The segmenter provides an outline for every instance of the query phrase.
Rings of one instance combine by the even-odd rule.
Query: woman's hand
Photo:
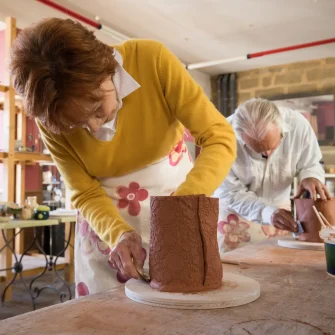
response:
[[[118,242],[110,254],[110,258],[109,261],[112,267],[120,270],[122,275],[126,278],[134,278],[139,279],[139,275],[136,269],[140,270],[143,268],[145,257],[142,250],[142,241],[141,237],[138,233],[134,231],[130,231],[123,234],[120,238]]]

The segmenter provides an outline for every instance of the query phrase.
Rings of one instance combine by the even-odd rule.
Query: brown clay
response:
[[[172,292],[196,292],[220,288],[222,281],[222,267],[219,254],[217,240],[218,199],[207,197],[203,195],[189,196],[151,197],[151,223],[150,250],[149,264],[151,281],[150,286],[161,291]]]
[[[313,207],[314,205],[318,211],[321,212],[330,223],[331,224],[335,224],[335,198],[325,201],[319,199],[315,201],[312,199],[304,199],[295,199],[296,212],[297,218],[300,222],[305,232],[299,236],[299,239],[311,242],[323,242],[319,236],[319,232],[321,228],[321,225],[314,212]]]

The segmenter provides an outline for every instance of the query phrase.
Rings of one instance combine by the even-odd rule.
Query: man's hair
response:
[[[237,134],[241,137],[242,134],[244,134],[256,141],[261,141],[267,133],[272,125],[279,126],[277,127],[282,128],[282,124],[283,120],[280,112],[277,106],[273,102],[263,99],[259,98],[255,98],[247,101],[239,106],[235,112],[234,117],[234,128]]]
[[[107,45],[97,40],[93,33],[80,24],[69,19],[47,18],[34,25],[22,30],[14,42],[11,51],[10,69],[14,88],[23,99],[24,109],[28,116],[39,119],[46,128],[55,133],[59,133],[70,129],[76,119],[87,121],[95,112],[104,98],[104,92],[100,87],[104,80],[114,75],[117,63],[114,58],[113,49]]]

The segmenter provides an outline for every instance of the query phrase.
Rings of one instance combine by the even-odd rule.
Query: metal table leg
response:
[[[2,229],[2,235],[6,245],[0,249],[0,252],[6,248],[9,248],[13,255],[15,260],[15,262],[12,267],[0,270],[7,271],[14,271],[14,274],[10,281],[6,286],[1,296],[1,302],[4,303],[5,301],[6,292],[10,289],[19,275],[21,281],[31,296],[33,309],[34,311],[36,308],[36,302],[42,291],[49,289],[54,291],[59,294],[60,301],[64,302],[67,297],[69,301],[72,299],[72,295],[70,285],[62,278],[57,269],[57,262],[61,254],[65,253],[65,252],[70,245],[71,237],[73,228],[71,224],[67,240],[65,240],[64,248],[56,255],[55,260],[53,255],[52,234],[53,226],[50,226],[50,257],[46,254],[38,239],[38,230],[40,229],[42,241],[42,246],[44,243],[44,232],[43,227],[34,227],[34,237],[31,243],[19,258],[12,245],[12,244],[16,236],[21,233],[22,229],[19,230],[11,239],[7,239],[6,235]],[[24,256],[30,251],[35,244],[45,259],[45,265],[42,271],[32,279],[28,286],[22,275],[23,267],[22,261]],[[41,278],[47,271],[53,271],[54,271],[58,280],[60,280],[65,287],[66,292],[63,291],[52,286],[53,283],[41,287],[35,286],[37,280]]]
[[[0,252],[7,247],[8,248],[9,248],[11,252],[15,259],[15,262],[12,267],[3,270],[7,271],[11,271],[14,270],[14,274],[10,281],[5,287],[3,292],[1,296],[1,302],[4,303],[5,301],[6,293],[13,284],[19,274],[19,276],[21,281],[30,294],[31,298],[33,297],[31,292],[28,287],[23,278],[22,273],[23,268],[22,261],[23,258],[33,246],[35,242],[36,238],[34,235],[34,239],[28,247],[18,259],[18,257],[12,245],[12,243],[15,239],[16,236],[21,233],[22,229],[20,229],[9,241],[3,229],[2,231],[2,235],[5,242],[5,246],[0,250]],[[33,309],[35,309],[35,305],[33,299],[32,301],[33,305]]]
[[[64,302],[67,297],[71,301],[72,297],[71,289],[69,285],[60,275],[57,269],[57,261],[62,253],[64,253],[69,246],[71,235],[71,231],[68,239],[65,243],[64,247],[56,256],[55,260],[53,262],[52,247],[52,226],[50,226],[50,238],[51,242],[50,247],[50,254],[49,258],[40,244],[35,237],[37,249],[44,255],[46,261],[46,265],[43,271],[38,275],[32,279],[29,286],[30,290],[34,292],[33,300],[35,301],[39,296],[43,290],[49,289],[54,291],[59,294],[60,302]],[[52,286],[52,284],[39,287],[32,287],[36,280],[40,278],[44,275],[47,270],[52,271],[53,269],[57,277],[62,283],[65,286],[67,293],[56,288]],[[36,233],[36,229],[34,229],[34,236]]]

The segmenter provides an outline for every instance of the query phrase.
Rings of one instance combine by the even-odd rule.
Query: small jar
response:
[[[28,220],[32,219],[33,215],[33,213],[34,213],[32,208],[28,207],[25,207],[22,209],[21,216],[23,220]]]

